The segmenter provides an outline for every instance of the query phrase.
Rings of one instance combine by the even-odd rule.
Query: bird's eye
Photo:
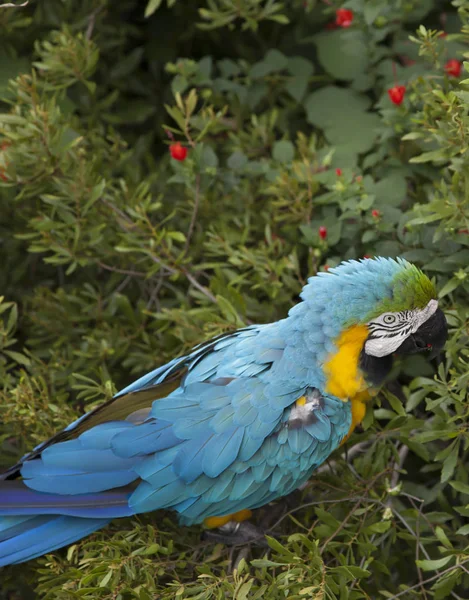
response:
[[[383,320],[385,324],[391,324],[395,322],[396,318],[394,315],[388,314],[383,317]]]

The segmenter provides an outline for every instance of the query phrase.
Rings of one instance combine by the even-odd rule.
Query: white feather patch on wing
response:
[[[322,394],[315,388],[314,388],[305,395],[306,403],[302,404],[295,403],[291,409],[288,421],[290,423],[308,423],[313,412],[321,407],[321,402]]]

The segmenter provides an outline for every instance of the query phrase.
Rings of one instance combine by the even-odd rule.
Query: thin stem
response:
[[[102,268],[109,271],[127,275],[131,276],[142,277],[146,277],[147,275],[146,273],[132,270],[123,269],[111,266],[101,262],[102,261],[97,261],[97,264]]]
[[[422,582],[419,582],[411,587],[404,590],[395,595],[388,597],[388,600],[394,600],[409,592],[418,588],[423,584],[427,584],[452,571],[460,567],[465,564],[469,563],[469,559],[458,565],[455,565],[433,576]]]
[[[185,276],[189,281],[195,287],[214,303],[218,303],[216,298],[207,288],[202,285],[185,269],[181,270]]]
[[[198,212],[200,201],[200,174],[197,174],[196,177],[195,188],[194,205],[191,219],[189,227],[183,252],[184,256],[186,254],[189,248],[191,240],[193,234]]]

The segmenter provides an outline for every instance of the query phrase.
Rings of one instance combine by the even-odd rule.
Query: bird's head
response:
[[[362,345],[360,353],[360,360],[364,369],[373,376],[373,371],[383,370],[385,363],[389,368],[392,354],[411,354],[419,352],[428,353],[429,357],[436,356],[443,348],[447,339],[447,324],[443,312],[439,309],[434,285],[425,274],[412,264],[402,259],[375,258],[347,261],[311,279],[302,292],[302,298],[312,311],[321,306],[323,328],[326,338],[326,348],[335,342],[344,331],[358,327],[362,334]]]

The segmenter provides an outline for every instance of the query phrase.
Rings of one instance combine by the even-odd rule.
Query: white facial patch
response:
[[[365,350],[366,354],[377,357],[382,357],[390,354],[397,350],[404,340],[417,331],[436,311],[438,307],[438,300],[431,299],[425,308],[405,311],[384,313],[375,319],[367,323],[370,333],[370,337],[365,344]]]

